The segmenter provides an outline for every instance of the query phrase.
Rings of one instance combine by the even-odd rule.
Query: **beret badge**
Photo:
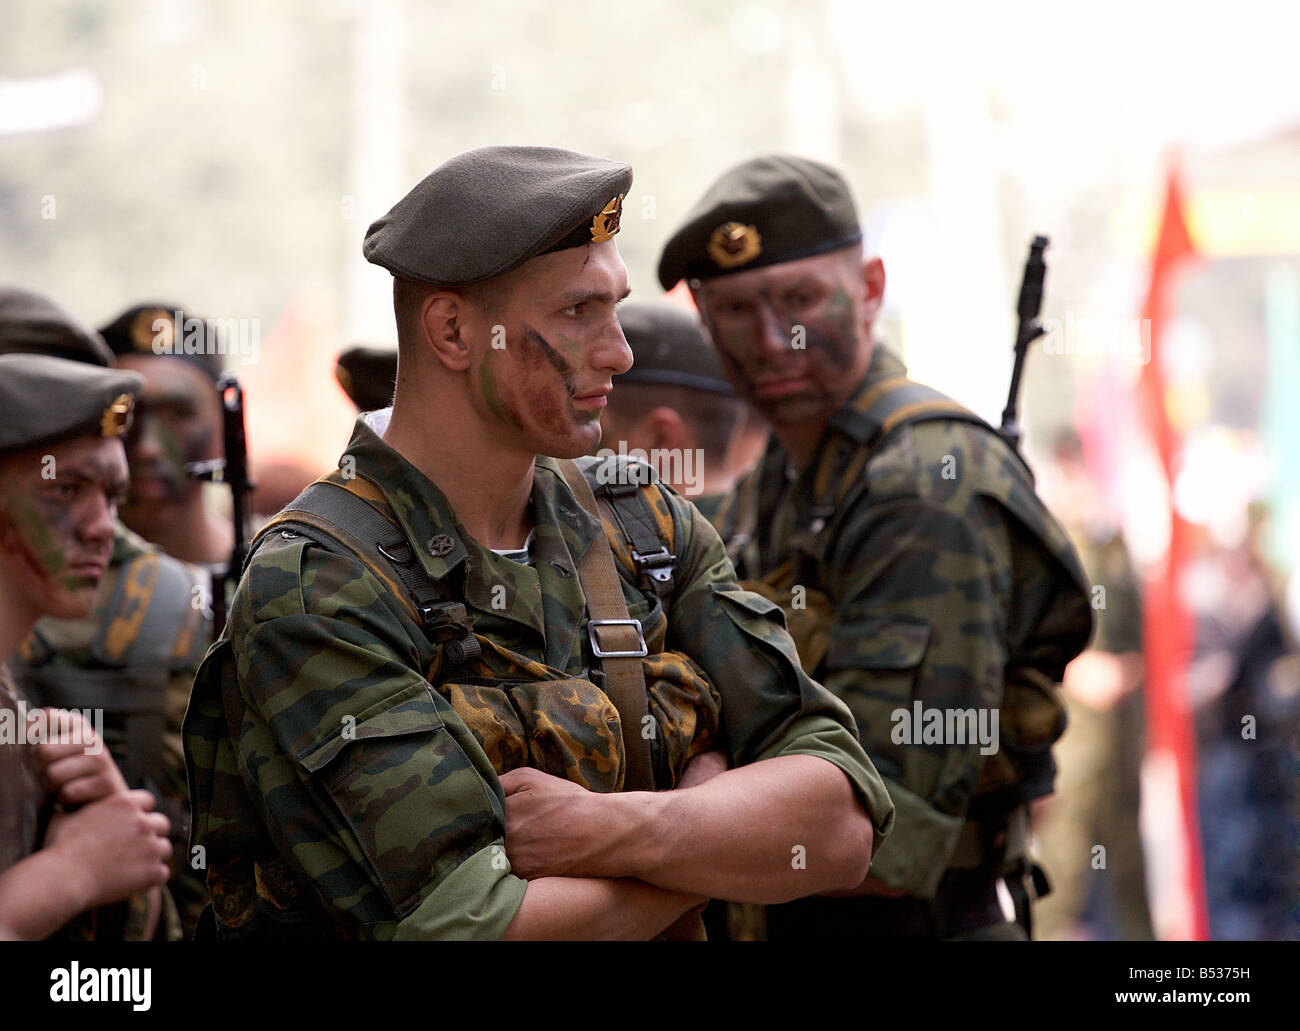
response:
[[[621,208],[624,195],[620,194],[614,198],[593,218],[591,228],[592,243],[602,243],[608,241],[620,230]]]
[[[128,393],[124,393],[115,398],[104,410],[101,416],[100,425],[101,436],[109,438],[122,436],[129,427],[134,405],[134,396]]]
[[[707,252],[716,265],[725,269],[737,268],[757,258],[762,252],[761,237],[755,226],[732,221],[718,226],[711,235],[707,247]]]

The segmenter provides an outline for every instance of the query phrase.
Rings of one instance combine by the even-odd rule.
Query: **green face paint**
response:
[[[502,402],[497,391],[492,371],[489,364],[490,358],[485,358],[479,369],[480,388],[483,400],[489,411],[497,418],[504,423],[515,429],[521,428],[513,412]]]
[[[572,338],[568,334],[561,333],[558,337],[558,343],[559,349],[568,361],[570,367],[579,364],[582,357],[583,346],[581,342]]]
[[[34,505],[27,497],[12,498],[9,510],[13,523],[42,570],[52,578],[63,572],[67,565],[66,544],[54,530],[55,521],[62,515],[66,521],[66,509],[54,508],[50,511],[45,511],[46,506]],[[65,579],[64,586],[71,586]]]
[[[823,318],[829,322],[833,323],[845,328],[851,328],[852,304],[850,296],[844,288],[840,287],[824,306],[823,311]]]

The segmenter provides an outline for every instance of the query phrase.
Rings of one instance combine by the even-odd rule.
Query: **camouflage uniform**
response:
[[[149,789],[157,798],[157,809],[170,819],[176,875],[169,883],[167,937],[189,936],[207,897],[202,878],[188,862],[189,818],[184,757],[180,733],[194,675],[212,636],[211,625],[197,601],[210,592],[200,583],[204,574],[164,554],[118,522],[110,565],[98,590],[95,608],[82,620],[42,618],[21,648],[13,672],[36,705],[104,710],[104,741],[131,787]]]
[[[42,782],[33,748],[6,743],[0,746],[0,874],[36,850],[41,812],[48,794]],[[22,697],[15,685],[5,664],[0,661],[0,709],[7,720],[16,722],[20,712],[18,703]]]
[[[184,731],[194,807],[194,840],[205,848],[215,920],[222,937],[498,938],[520,905],[527,882],[511,874],[504,848],[504,796],[496,775],[525,764],[604,792],[622,787],[624,757],[619,713],[597,685],[576,565],[603,529],[577,502],[551,459],[537,458],[532,494],[536,530],[530,567],[485,549],[463,533],[440,490],[380,439],[363,416],[343,459],[354,459],[356,478],[331,477],[396,522],[424,571],[470,612],[482,657],[455,668],[400,602],[401,586],[383,583],[358,559],[324,549],[291,532],[276,532],[253,557],[237,590],[226,631],[199,671]],[[892,805],[856,739],[847,709],[803,673],[776,606],[738,589],[718,535],[673,492],[648,485],[645,497],[674,525],[675,575],[666,595],[635,586],[627,547],[615,549],[630,615],[645,627],[648,707],[656,722],[652,757],[658,788],[672,788],[689,757],[708,748],[725,747],[733,766],[789,754],[819,755],[845,770],[883,837],[892,822]]]
[[[994,886],[1006,858],[1009,816],[1034,797],[1050,792],[1054,770],[1048,748],[1062,726],[1052,688],[1090,633],[1090,614],[1081,572],[1069,540],[1038,500],[1019,460],[991,430],[967,421],[945,418],[902,425],[877,444],[856,416],[875,386],[906,371],[899,358],[877,345],[863,383],[831,422],[816,458],[799,477],[774,437],[760,466],[741,485],[735,505],[720,516],[725,535],[736,546],[739,576],[765,578],[767,594],[789,608],[796,587],[806,591],[805,611],[791,613],[791,627],[808,671],[849,705],[864,746],[883,776],[897,808],[897,828],[872,865],[872,876],[910,897],[807,900],[766,908],[769,937],[951,937],[1002,924]],[[896,714],[919,702],[926,709],[1000,709],[1000,749],[986,761],[979,744],[896,743]],[[817,509],[832,484],[852,483],[842,503],[830,511]],[[751,532],[748,541],[735,538],[739,523]]]

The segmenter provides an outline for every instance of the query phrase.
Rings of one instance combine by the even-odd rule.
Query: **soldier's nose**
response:
[[[762,349],[767,355],[777,355],[787,350],[791,343],[784,326],[776,317],[769,307],[763,305],[759,307],[760,319],[760,341]]]
[[[633,366],[633,354],[620,325],[615,318],[610,330],[602,338],[601,344],[593,356],[593,367],[600,369],[607,369],[616,375],[626,372]]]
[[[115,506],[103,492],[97,492],[79,527],[80,535],[85,543],[92,546],[100,546],[112,540],[114,530]]]

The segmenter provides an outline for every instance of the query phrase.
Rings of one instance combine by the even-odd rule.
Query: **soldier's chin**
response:
[[[83,578],[76,584],[59,584],[48,592],[45,608],[45,614],[60,619],[81,619],[89,615],[94,606],[99,579]]]
[[[553,440],[546,442],[545,447],[537,449],[539,454],[558,459],[574,459],[592,454],[601,442],[601,430],[599,422],[594,422],[580,427],[566,441]]]
[[[800,425],[807,422],[823,419],[834,411],[834,407],[828,411],[824,399],[818,395],[800,394],[774,400],[761,400],[755,403],[755,408],[774,426],[779,427]]]

